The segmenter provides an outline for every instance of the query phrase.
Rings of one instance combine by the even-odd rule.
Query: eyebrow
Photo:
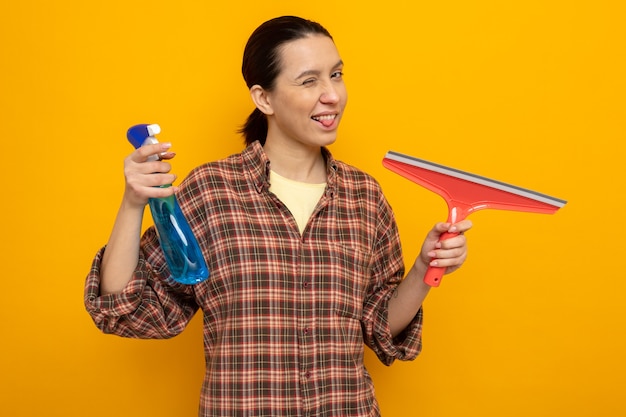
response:
[[[296,77],[296,80],[312,75],[319,75],[321,71],[317,70],[306,70]],[[333,69],[337,68],[344,65],[344,61],[340,59],[333,67]]]

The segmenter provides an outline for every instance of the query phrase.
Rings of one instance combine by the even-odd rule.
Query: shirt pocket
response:
[[[331,253],[329,258],[330,266],[329,286],[330,290],[329,299],[331,300],[333,309],[338,316],[360,320],[362,316],[363,304],[366,297],[371,275],[371,255],[359,249],[334,242],[331,246]]]

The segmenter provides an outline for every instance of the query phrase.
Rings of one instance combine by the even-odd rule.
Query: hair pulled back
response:
[[[274,87],[276,79],[281,70],[280,53],[280,47],[285,44],[315,34],[319,34],[332,38],[329,32],[317,22],[294,16],[283,16],[266,21],[255,30],[249,38],[244,50],[242,66],[242,74],[248,88],[257,85],[270,92]],[[267,117],[256,107],[239,131],[244,137],[246,146],[257,140],[264,144],[267,136],[268,126]]]

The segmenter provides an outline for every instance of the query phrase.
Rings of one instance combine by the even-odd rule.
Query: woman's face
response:
[[[347,101],[347,93],[342,74],[343,63],[331,38],[321,35],[313,35],[290,42],[282,46],[280,56],[281,70],[277,78],[273,90],[267,92],[267,101],[271,110],[268,114],[268,140],[290,145],[303,145],[309,147],[327,146],[336,140],[337,129]]]

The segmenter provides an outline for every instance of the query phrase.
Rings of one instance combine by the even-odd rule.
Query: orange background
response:
[[[130,340],[103,335],[94,327],[82,304],[83,284],[94,253],[106,242],[123,189],[122,160],[132,150],[125,138],[126,128],[137,123],[160,123],[162,141],[172,141],[177,154],[173,169],[182,177],[195,165],[240,151],[243,141],[235,132],[252,108],[239,68],[243,47],[251,31],[264,20],[281,14],[296,14],[322,22],[334,36],[344,61],[350,100],[333,154],[378,177],[396,212],[407,258],[411,263],[428,228],[448,215],[443,199],[381,167],[381,158],[390,149],[567,199],[569,204],[553,216],[490,210],[473,214],[469,260],[462,270],[447,278],[426,300],[424,352],[416,361],[385,368],[370,353],[366,356],[384,416],[626,416],[625,291],[623,214],[625,185],[626,10],[623,1],[483,1],[342,3],[143,1],[77,2],[64,1],[4,1],[0,7],[0,104],[3,180],[0,312],[2,336],[0,363],[0,416],[195,416],[203,369],[200,315],[181,336],[165,341]]]

